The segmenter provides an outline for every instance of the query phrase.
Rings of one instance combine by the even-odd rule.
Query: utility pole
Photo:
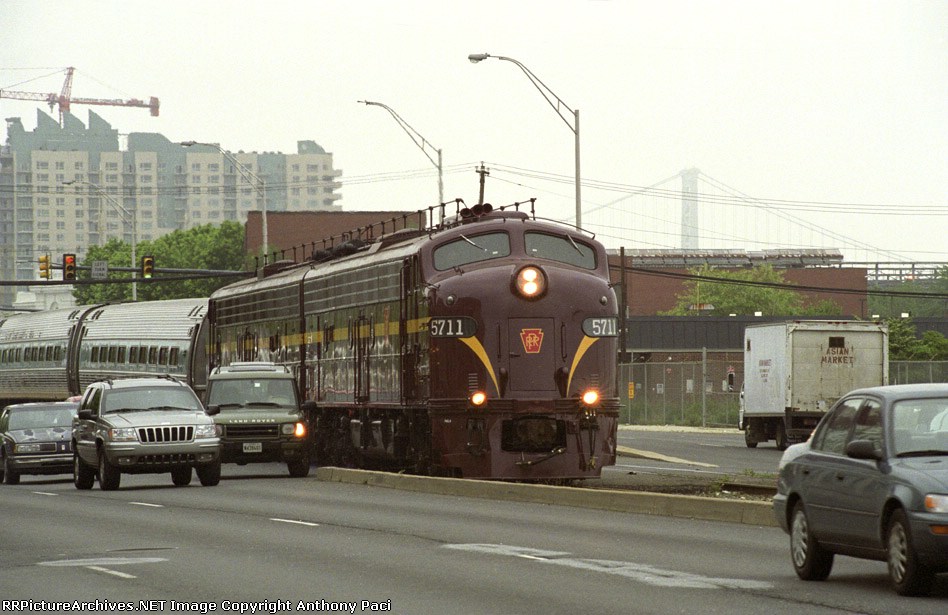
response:
[[[489,175],[489,171],[482,162],[480,166],[476,171],[480,176],[479,185],[479,195],[478,204],[484,204],[485,184],[485,180],[487,175]]]

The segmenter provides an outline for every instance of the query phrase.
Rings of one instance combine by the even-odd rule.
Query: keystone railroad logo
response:
[[[528,329],[522,329],[520,334],[524,349],[526,353],[535,354],[540,352],[544,333],[542,329],[538,328],[532,328]]]

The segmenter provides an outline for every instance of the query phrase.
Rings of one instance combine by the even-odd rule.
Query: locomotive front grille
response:
[[[502,422],[502,450],[510,452],[521,452],[534,453],[549,452],[554,449],[566,446],[566,425],[564,421],[543,417],[527,417],[518,419],[507,420]]]
[[[239,425],[225,425],[225,436],[234,439],[251,439],[255,440],[266,439],[275,439],[279,437],[279,425],[247,424]]]
[[[160,427],[147,427],[138,429],[139,438],[142,443],[162,443],[189,442],[193,440],[194,426],[162,426]]]

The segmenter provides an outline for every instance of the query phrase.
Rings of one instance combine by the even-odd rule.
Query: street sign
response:
[[[91,277],[94,279],[107,279],[108,275],[108,261],[101,260],[97,260],[92,262]]]

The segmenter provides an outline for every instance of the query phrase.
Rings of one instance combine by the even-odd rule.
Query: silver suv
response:
[[[169,376],[107,380],[91,383],[83,394],[72,430],[74,484],[79,489],[91,489],[97,476],[102,490],[118,490],[122,473],[155,473],[170,472],[175,486],[189,485],[195,468],[202,485],[213,486],[219,483],[221,475],[221,447],[217,427],[197,396],[189,386]]]

